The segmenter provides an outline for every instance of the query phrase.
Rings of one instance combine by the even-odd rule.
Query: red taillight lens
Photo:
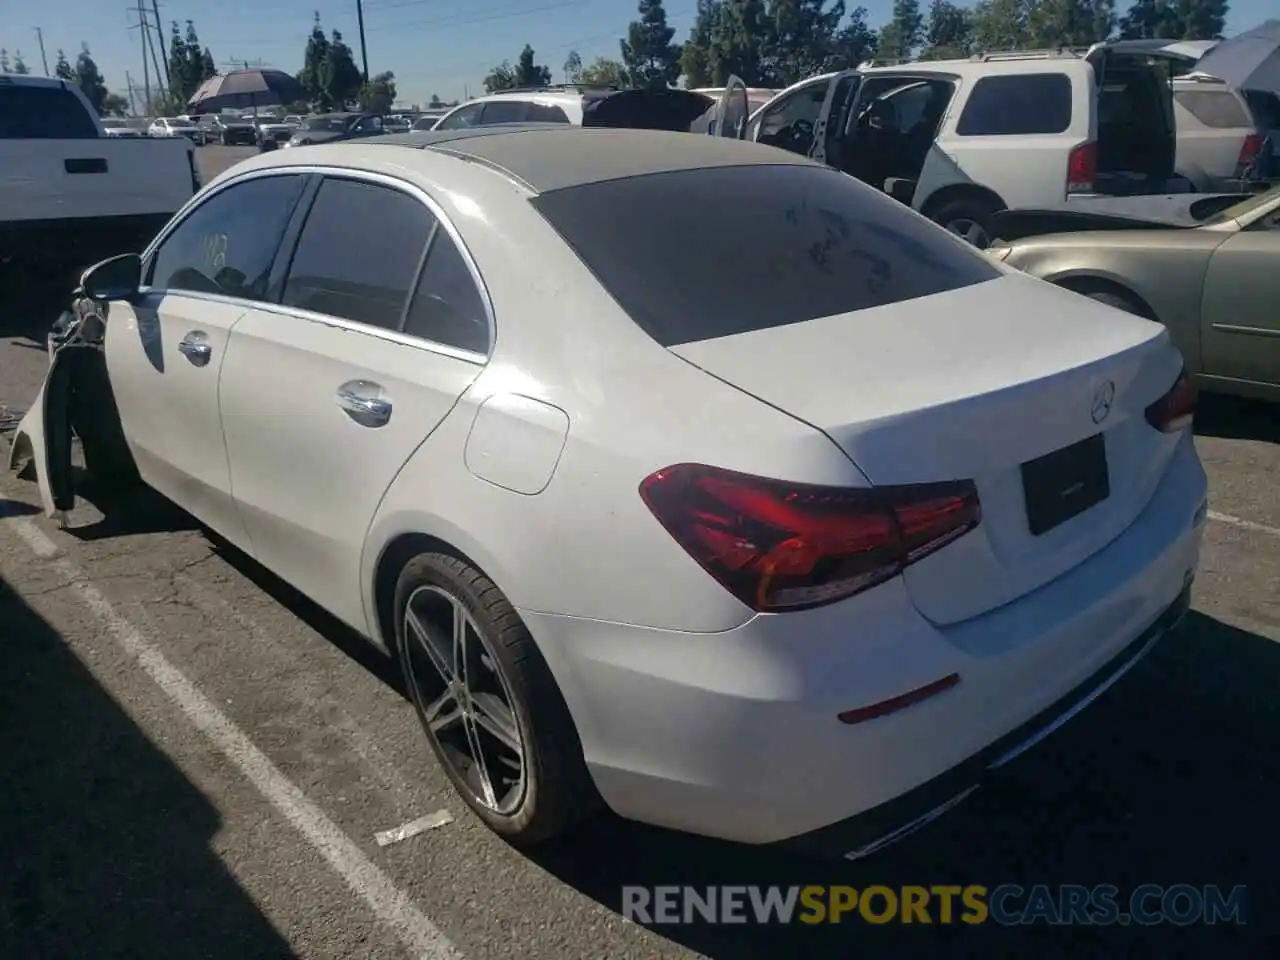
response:
[[[1192,377],[1183,369],[1170,391],[1146,408],[1146,419],[1153,427],[1166,433],[1174,433],[1192,425],[1198,397],[1198,389]]]
[[[1256,134],[1249,134],[1242,145],[1238,158],[1236,172],[1236,178],[1243,178],[1247,176],[1251,167],[1256,163],[1264,148],[1264,138]]]
[[[1069,155],[1067,185],[1067,193],[1090,193],[1094,191],[1096,177],[1097,157],[1096,143],[1088,142],[1073,149]]]
[[[643,480],[639,490],[646,504],[671,535],[705,570],[750,608],[764,612],[798,610],[837,601],[888,580],[910,565],[978,526],[981,516],[976,488],[971,481],[854,489],[792,483],[758,477],[688,462],[661,469]]]

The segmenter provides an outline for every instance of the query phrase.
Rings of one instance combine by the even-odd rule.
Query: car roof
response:
[[[690,169],[748,165],[809,165],[810,160],[775,148],[744,141],[679,132],[584,127],[556,123],[499,125],[443,131],[425,131],[372,138],[360,145],[345,145],[350,150],[419,149],[448,154],[496,169],[537,194],[591,183]]]

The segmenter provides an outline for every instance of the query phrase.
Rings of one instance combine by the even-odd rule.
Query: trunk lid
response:
[[[977,530],[909,568],[904,575],[911,598],[923,615],[938,624],[962,621],[1008,602],[1063,574],[1114,539],[1136,518],[1152,495],[1179,439],[1156,431],[1145,422],[1144,409],[1172,386],[1182,362],[1163,327],[1024,276],[1008,274],[1002,278],[945,293],[842,315],[669,348],[688,362],[827,433],[875,485],[971,479],[977,484],[984,517]],[[1033,533],[1022,465],[1100,435],[1106,458],[1108,492],[1102,500],[1039,535]],[[1072,464],[1049,464],[1050,497],[1073,495]],[[1027,484],[1044,486],[1044,477],[1028,476]]]

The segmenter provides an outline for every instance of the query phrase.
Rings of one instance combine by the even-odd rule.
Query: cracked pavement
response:
[[[1223,522],[1210,522],[1192,612],[1183,629],[1093,706],[957,809],[886,853],[855,864],[814,862],[668,833],[604,816],[569,841],[532,857],[517,853],[482,828],[453,795],[384,656],[247,558],[208,539],[183,513],[144,493],[107,516],[82,499],[64,532],[34,513],[35,485],[5,474],[0,489],[5,511],[35,525],[59,551],[57,560],[42,559],[0,519],[0,893],[0,957],[36,957],[385,958],[409,956],[401,941],[304,838],[162,692],[73,589],[87,584],[254,743],[468,958],[824,957],[929,955],[1261,957],[1278,931],[1269,913],[1280,889],[1274,875],[1280,719],[1280,536]],[[621,919],[622,884],[1007,884],[1249,884],[1251,909],[1248,928],[1029,929],[851,925],[800,930],[691,925],[649,930]],[[1197,443],[1210,474],[1211,510],[1267,527],[1280,528],[1280,416],[1265,406],[1210,399],[1199,422]],[[37,319],[58,309],[42,301],[0,321],[0,403],[22,408],[33,399],[46,365]],[[373,835],[442,808],[456,821],[384,849]],[[201,148],[202,163],[221,162],[236,149]]]

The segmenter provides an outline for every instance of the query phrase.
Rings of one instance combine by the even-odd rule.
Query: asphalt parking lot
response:
[[[37,514],[35,486],[4,473],[0,490],[0,957],[227,957],[722,958],[925,955],[1262,957],[1274,948],[1280,764],[1280,415],[1274,407],[1207,398],[1198,421],[1196,441],[1210,476],[1212,510],[1191,614],[1182,628],[1086,713],[1012,765],[957,810],[885,853],[857,863],[813,862],[679,835],[603,817],[570,840],[533,858],[511,850],[466,813],[434,762],[395,674],[382,656],[246,558],[211,541],[182,513],[143,495],[102,513],[87,490],[64,532]],[[622,885],[972,884],[1248,885],[1247,926],[1074,928],[869,924],[779,929],[697,924],[647,929],[620,916]],[[43,334],[60,305],[36,296],[7,303],[0,315],[0,415],[29,405],[46,367]],[[374,834],[442,809],[453,821],[384,848]],[[199,154],[206,179],[252,150],[206,146]]]

